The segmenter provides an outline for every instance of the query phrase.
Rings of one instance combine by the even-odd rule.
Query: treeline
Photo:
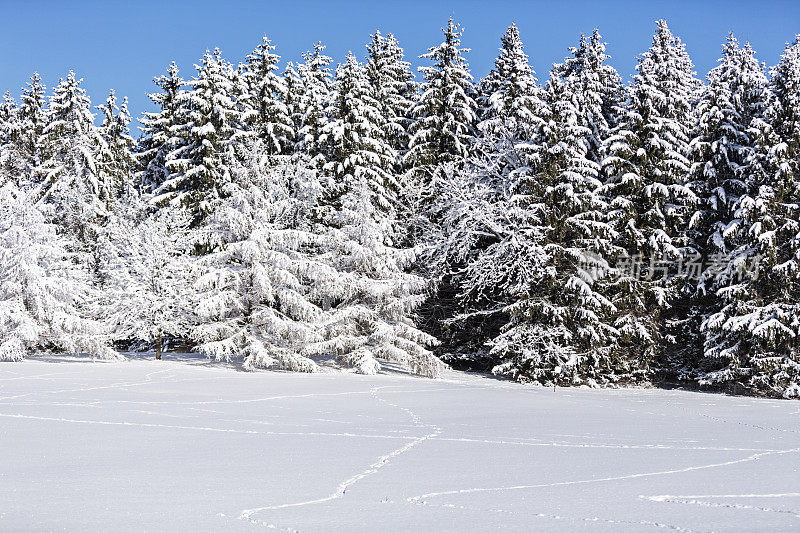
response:
[[[514,24],[502,36],[500,54],[487,78],[473,81],[460,39],[463,30],[450,19],[442,43],[429,49],[417,81],[394,35],[372,34],[363,61],[351,53],[334,68],[321,43],[279,72],[280,58],[267,38],[238,65],[227,61],[218,49],[208,51],[187,80],[174,63],[155,82],[159,90],[150,96],[158,110],[140,117],[142,136],[133,140],[127,106],[113,95],[94,110],[74,72],[59,82],[50,96],[35,73],[17,102],[6,92],[0,113],[0,357],[14,361],[45,349],[117,358],[119,350],[189,347],[219,360],[242,359],[245,367],[314,371],[327,364],[373,374],[388,360],[421,375],[438,376],[445,363],[545,385],[608,385],[655,382],[687,383],[738,392],[800,397],[800,37],[787,46],[778,64],[768,71],[749,46],[729,36],[718,64],[701,82],[681,41],[659,20],[650,49],[640,55],[633,80],[627,85],[609,63],[600,33],[584,36],[542,84],[536,79]]]

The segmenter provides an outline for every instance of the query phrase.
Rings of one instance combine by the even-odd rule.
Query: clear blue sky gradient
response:
[[[410,0],[334,1],[195,1],[141,0],[137,2],[103,1],[0,0],[0,91],[10,90],[16,97],[32,72],[39,71],[49,88],[71,68],[82,78],[95,106],[103,101],[110,87],[129,97],[131,112],[136,116],[152,107],[145,93],[154,89],[152,78],[163,73],[170,61],[175,60],[187,79],[206,48],[220,47],[229,61],[238,62],[259,43],[263,34],[271,38],[283,60],[296,60],[318,40],[322,40],[335,62],[342,60],[349,49],[363,58],[367,38],[376,28],[396,34],[414,68],[424,63],[416,57],[441,40],[441,27],[452,14],[464,27],[463,45],[473,50],[467,56],[476,80],[488,72],[496,55],[501,35],[509,24],[516,21],[540,81],[546,79],[551,63],[561,61],[580,34],[598,27],[607,43],[612,63],[626,80],[634,71],[636,56],[649,47],[656,19],[665,18],[674,32],[682,37],[701,77],[715,65],[728,31],[733,31],[741,41],[750,41],[761,59],[769,66],[776,62],[785,44],[800,32],[800,0],[697,1],[652,1],[642,0],[549,2],[541,1],[474,1],[446,2]]]

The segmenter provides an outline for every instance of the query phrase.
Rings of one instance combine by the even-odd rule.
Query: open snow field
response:
[[[512,530],[643,531],[661,529],[684,531],[800,530],[800,403],[664,390],[613,390],[537,389],[454,372],[442,381],[397,375],[249,373],[192,356],[181,356],[182,361],[141,359],[110,363],[51,357],[0,365],[0,530],[135,531],[262,531],[266,528],[307,531]]]

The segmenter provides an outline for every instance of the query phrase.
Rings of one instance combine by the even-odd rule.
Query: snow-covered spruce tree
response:
[[[376,100],[381,117],[382,115],[384,137],[395,153],[397,158],[393,168],[395,173],[399,173],[402,168],[402,158],[408,149],[410,122],[410,114],[416,95],[416,85],[408,62],[404,60],[404,53],[397,40],[391,32],[384,37],[377,29],[366,46],[367,50],[366,74],[371,90],[372,97]]]
[[[800,184],[800,34],[793,43],[787,44],[779,62],[771,71],[770,87],[773,95],[772,105],[768,115],[775,135],[775,141],[770,147],[768,168],[772,193],[765,218],[771,217],[775,228],[773,236],[769,234],[767,223],[760,242],[761,261],[759,261],[756,304],[750,316],[749,341],[758,347],[751,359],[754,373],[749,382],[754,388],[781,394],[785,397],[800,397],[800,350],[798,346],[800,307],[800,208],[797,201]]]
[[[357,173],[347,183],[347,189],[333,225],[324,235],[330,250],[330,261],[340,277],[328,290],[322,309],[328,309],[324,317],[323,341],[306,347],[305,351],[322,355],[334,354],[339,362],[360,372],[371,374],[381,369],[380,360],[399,364],[416,374],[432,377],[438,377],[445,367],[428,348],[437,342],[435,338],[419,330],[414,323],[414,312],[424,302],[427,283],[423,278],[408,272],[416,256],[414,249],[397,249],[388,237],[392,232],[391,218],[386,216],[379,208],[381,201],[369,182],[368,173]]]
[[[78,262],[70,250],[75,247],[66,235],[61,235],[58,227],[49,222],[34,203],[35,197],[9,182],[0,187],[0,360],[19,360],[28,355],[45,350],[90,354],[94,357],[114,358],[118,355],[107,345],[107,338],[99,324],[86,317],[85,304],[91,293],[90,275]]]
[[[758,159],[758,133],[764,130],[763,122],[769,101],[768,82],[762,66],[758,62],[749,46],[743,49],[731,34],[723,48],[723,55],[718,66],[708,74],[709,82],[698,105],[699,119],[693,145],[696,162],[694,166],[695,186],[703,202],[695,215],[696,225],[703,236],[702,246],[711,266],[703,272],[699,289],[711,295],[709,306],[712,314],[704,323],[706,356],[713,358],[723,352],[722,357],[733,359],[735,364],[743,362],[725,348],[727,335],[714,330],[725,323],[724,310],[732,311],[724,295],[734,296],[732,288],[740,285],[739,273],[729,269],[741,266],[755,250],[750,246],[751,216],[756,216],[751,204],[763,193],[768,195],[769,191],[760,189],[766,180],[759,170]]]
[[[133,153],[134,141],[130,134],[130,125],[131,119],[127,105],[127,98],[123,98],[122,103],[118,106],[115,94],[112,89],[104,105],[96,106],[102,116],[102,123],[98,130],[98,136],[100,143],[99,152],[97,158],[98,173],[102,175],[101,182],[107,183],[110,189],[108,196],[108,202],[121,196],[133,183],[133,176],[135,164]]]
[[[774,163],[780,170],[780,175],[789,181],[796,180],[800,181],[800,34],[793,43],[787,44],[778,64],[770,70],[771,77],[770,86],[774,96],[772,113],[770,117],[773,128],[778,137],[778,143],[773,149],[771,155],[774,159]]]
[[[742,49],[732,33],[723,47],[723,55],[718,64],[708,75],[708,82],[697,105],[698,119],[691,146],[694,162],[692,170],[692,186],[701,200],[691,222],[700,235],[698,248],[709,259],[719,254],[726,254],[738,246],[745,232],[734,214],[742,197],[756,197],[760,183],[752,171],[756,137],[748,129],[763,120],[769,99],[766,75],[749,47]],[[700,289],[706,293],[716,290],[714,271],[708,270],[700,280]]]
[[[19,116],[19,108],[10,93],[6,92],[0,105],[0,185],[8,180],[13,180],[16,184],[19,180],[20,175],[24,170],[24,165],[19,153],[19,140],[21,132],[21,122]]]
[[[272,155],[292,152],[293,146],[294,129],[285,100],[286,86],[283,78],[276,73],[280,56],[274,53],[275,47],[267,37],[263,37],[262,43],[247,56],[242,75],[247,91],[243,103],[248,109],[248,115],[245,119],[251,129],[261,138]]]
[[[574,54],[562,64],[554,66],[547,88],[551,116],[545,131],[545,150],[537,179],[527,181],[527,193],[533,198],[540,198],[543,206],[541,217],[531,216],[530,248],[541,259],[516,288],[515,301],[506,307],[512,319],[503,333],[495,339],[492,353],[502,361],[493,372],[519,380],[550,384],[608,383],[641,379],[646,376],[647,362],[616,349],[620,334],[614,323],[617,310],[610,300],[614,270],[610,263],[620,251],[614,244],[617,235],[608,219],[609,204],[601,194],[602,178],[600,161],[604,137],[610,129],[608,111],[604,107],[605,97],[618,94],[618,76],[605,62],[604,46],[596,31],[590,40],[582,37],[580,47],[571,49]]]
[[[319,258],[326,238],[312,231],[308,222],[309,210],[304,200],[314,200],[321,191],[313,171],[296,164],[267,171],[259,162],[259,157],[254,154],[245,167],[237,170],[237,180],[227,185],[230,192],[203,225],[211,252],[198,259],[196,288],[199,295],[194,326],[191,336],[200,352],[221,361],[243,357],[246,369],[271,368],[310,372],[319,370],[318,364],[304,354],[306,347],[322,340],[321,329],[323,310],[319,304],[327,293],[326,287],[339,278],[337,272]],[[304,191],[297,196],[290,194],[290,186]]]
[[[469,49],[461,48],[461,37],[463,30],[450,18],[446,27],[442,28],[444,41],[419,57],[433,61],[431,66],[420,67],[424,80],[421,85],[421,95],[412,110],[411,136],[408,151],[405,156],[406,164],[416,169],[418,173],[430,175],[435,164],[453,161],[462,161],[468,156],[475,132],[476,104],[473,98],[474,89],[468,64],[464,55]]]
[[[403,224],[401,243],[405,246],[421,246],[424,252],[428,248],[432,252],[421,258],[415,266],[415,272],[428,279],[434,279],[433,264],[428,259],[434,255],[431,249],[439,232],[439,221],[434,219],[436,209],[443,207],[435,182],[436,171],[439,165],[463,165],[474,140],[476,115],[475,93],[468,64],[464,55],[469,50],[460,47],[461,28],[450,17],[446,28],[442,28],[444,41],[419,57],[432,61],[432,65],[419,68],[423,78],[418,94],[410,111],[408,150],[403,154],[402,168],[407,169],[399,179],[401,185],[400,204],[402,208],[399,214]],[[454,314],[456,291],[448,285],[445,277],[441,276],[432,287],[431,294],[418,311],[419,323],[423,330],[434,335],[442,335],[443,321]],[[446,343],[441,349],[449,350]]]
[[[198,224],[211,212],[213,203],[222,196],[225,184],[230,182],[230,167],[234,154],[234,144],[242,134],[241,125],[242,117],[234,99],[233,68],[222,56],[218,48],[212,52],[206,51],[200,65],[195,65],[197,75],[187,82],[188,90],[178,92],[177,96],[179,104],[178,121],[171,129],[176,132],[177,141],[164,164],[170,175],[156,188],[153,200],[155,204],[186,207],[192,213],[194,226]]]
[[[152,192],[168,179],[170,172],[166,165],[167,157],[178,145],[179,141],[175,127],[183,123],[182,111],[179,95],[185,83],[174,61],[167,69],[167,74],[154,78],[154,82],[161,91],[147,94],[151,101],[158,106],[159,110],[155,112],[144,112],[140,119],[142,135],[138,142],[135,156],[139,170],[137,177],[138,187],[143,193]]]
[[[441,367],[425,347],[431,339],[416,330],[410,320],[422,279],[402,273],[411,252],[395,250],[384,244],[385,234],[370,213],[371,203],[364,205],[365,218],[357,218],[351,208],[351,191],[342,196],[343,207],[332,215],[336,218],[321,223],[315,213],[324,189],[311,162],[302,159],[276,167],[269,166],[255,145],[250,158],[235,170],[236,179],[229,185],[230,192],[199,230],[208,241],[205,247],[212,251],[198,259],[196,324],[191,336],[200,352],[223,361],[242,357],[245,369],[276,368],[298,371],[319,371],[321,363],[335,364],[361,372],[376,372],[380,367],[376,359],[396,361],[417,373],[433,376]],[[373,194],[365,184],[360,194],[367,199]]]
[[[517,27],[512,24],[501,38],[500,55],[496,58],[494,67],[481,82],[481,119],[478,125],[479,134],[472,159],[483,158],[483,166],[494,176],[492,186],[496,191],[505,193],[535,173],[541,159],[543,132],[549,112],[544,91],[539,85],[524,49]]]
[[[321,168],[326,163],[329,150],[326,133],[328,120],[327,109],[330,103],[331,80],[329,66],[332,59],[323,53],[325,46],[319,41],[312,50],[303,54],[304,61],[298,68],[301,89],[299,101],[296,105],[299,121],[298,130],[298,151],[302,152],[309,156],[315,165]]]
[[[349,53],[345,62],[337,68],[333,86],[332,101],[329,111],[330,121],[326,128],[329,150],[328,162],[323,169],[335,178],[335,187],[326,195],[329,203],[336,207],[341,206],[340,197],[357,183],[365,183],[373,193],[369,198],[375,205],[374,216],[383,219],[395,211],[399,186],[392,170],[397,157],[385,137],[385,119],[380,110],[380,104],[373,96],[364,67],[357,60],[353,54]]]
[[[799,46],[788,47],[773,74],[774,99],[763,69],[749,45],[740,48],[732,36],[725,47],[721,65],[714,70],[710,88],[727,94],[719,101],[730,102],[729,106],[720,106],[721,135],[714,138],[718,146],[712,148],[711,169],[734,184],[735,197],[727,224],[721,221],[712,226],[711,244],[727,252],[725,265],[706,273],[706,284],[715,290],[717,310],[703,322],[706,356],[720,362],[724,367],[702,376],[701,384],[792,396],[800,396],[800,360],[797,341],[800,321],[798,262],[800,255],[800,209],[797,204],[798,183],[797,164],[790,159],[797,156],[797,86],[800,79]],[[719,204],[727,182],[717,182],[720,189],[711,196],[711,205]]]
[[[680,39],[672,34],[664,20],[659,19],[651,48],[640,56],[627,101],[620,108],[620,125],[604,142],[607,156],[604,162],[608,176],[605,192],[612,201],[612,215],[619,237],[616,241],[631,261],[640,263],[642,267],[620,272],[613,301],[619,312],[616,325],[620,332],[620,350],[634,352],[641,360],[652,360],[664,347],[661,336],[665,330],[664,316],[674,304],[679,303],[678,315],[687,314],[691,308],[681,303],[691,301],[683,290],[686,281],[678,277],[678,265],[691,256],[685,232],[696,199],[689,185],[689,145],[693,123],[692,105],[699,83],[694,74],[692,63]],[[679,349],[694,343],[686,337],[678,340]]]
[[[110,330],[114,341],[156,349],[156,358],[160,360],[165,340],[188,338],[192,321],[191,310],[194,303],[191,274],[193,261],[189,225],[192,219],[184,209],[165,208],[154,212],[134,192],[122,202],[120,212],[105,228],[103,234],[107,244],[104,248],[110,268],[105,284],[99,313]]]
[[[292,129],[292,134],[288,141],[287,154],[292,154],[301,152],[300,147],[300,136],[299,132],[302,127],[302,114],[303,88],[302,82],[296,69],[294,63],[290,61],[287,63],[282,76],[285,86],[285,91],[283,94],[283,102],[286,108],[289,119],[289,123]]]
[[[546,113],[545,95],[536,78],[526,53],[516,25],[512,23],[501,38],[500,54],[495,60],[493,69],[480,83],[480,121],[479,128],[483,134],[499,133],[504,136],[512,134],[517,142],[532,141],[537,135],[537,129],[542,127]]]
[[[427,243],[425,236],[435,230],[437,222],[431,218],[439,204],[434,177],[439,165],[450,163],[460,166],[466,161],[474,142],[476,115],[476,104],[473,98],[475,92],[465,55],[468,49],[461,48],[462,29],[450,18],[446,27],[442,29],[445,39],[440,45],[429,48],[429,52],[419,57],[432,61],[433,65],[420,68],[424,80],[421,85],[421,93],[411,112],[412,120],[410,131],[409,148],[404,157],[404,165],[409,169],[402,179],[403,187],[402,202],[406,207],[407,240],[416,245],[423,245]],[[440,283],[436,292],[420,310],[427,331],[437,331],[439,320],[450,316],[453,305],[454,290]],[[423,263],[418,265],[418,270],[428,277],[427,266]]]
[[[43,132],[48,157],[37,170],[41,177],[39,195],[47,207],[46,214],[68,234],[77,237],[77,243],[84,251],[88,251],[94,246],[98,228],[108,216],[107,205],[114,195],[113,177],[99,172],[97,157],[102,142],[93,121],[94,117],[90,110],[90,101],[74,72],[70,71],[68,77],[60,81],[50,99],[49,111],[50,119]]]
[[[511,286],[517,286],[537,259],[531,245],[538,227],[536,221],[541,219],[541,199],[528,196],[528,181],[535,178],[542,153],[542,132],[548,113],[544,95],[528,62],[517,28],[512,25],[501,39],[502,47],[494,68],[483,82],[484,100],[491,107],[484,110],[473,152],[462,172],[449,165],[435,174],[437,200],[430,228],[433,232],[425,240],[431,244],[423,260],[439,288],[440,295],[456,295],[449,315],[438,321],[440,328],[432,329],[443,342],[441,350],[447,354],[455,354],[454,364],[482,368],[486,367],[485,342],[499,334],[508,317],[505,308],[513,300]]]
[[[760,103],[752,101],[766,99],[764,73],[753,56],[748,60],[743,56],[735,38],[731,35],[724,47],[720,64],[707,75],[707,85],[702,86],[696,101],[695,122],[690,149],[692,163],[690,186],[697,197],[696,207],[689,222],[687,234],[689,243],[706,268],[701,273],[691,300],[693,307],[688,311],[691,336],[687,356],[683,356],[684,373],[688,379],[695,379],[711,368],[719,368],[720,362],[711,358],[701,359],[707,348],[707,334],[700,334],[705,319],[720,309],[722,302],[716,293],[719,286],[717,277],[724,269],[735,263],[741,265],[731,254],[741,244],[748,222],[738,219],[736,212],[741,198],[747,203],[758,194],[760,178],[755,178],[751,171],[761,172],[761,164],[751,157],[759,151],[754,143],[763,144],[766,125],[761,118],[752,124],[762,130],[755,135],[747,132],[755,113],[763,118],[766,100]],[[742,74],[753,77],[747,81]],[[740,103],[733,101],[743,97]]]
[[[619,108],[625,99],[625,91],[618,72],[605,61],[609,58],[605,51],[605,44],[596,28],[590,37],[581,36],[578,47],[569,47],[573,57],[567,57],[563,63],[554,65],[554,70],[558,77],[568,83],[568,94],[580,93],[580,101],[576,103],[581,110],[580,116],[581,124],[590,130],[590,134],[585,138],[589,143],[588,152],[589,160],[601,165],[605,155],[604,140],[608,138],[612,129],[616,127],[620,118]]]
[[[44,136],[44,131],[48,121],[45,96],[46,88],[42,83],[38,73],[34,73],[22,92],[19,112],[20,128],[18,143],[18,152],[26,167],[24,174],[29,181],[33,181],[34,171],[44,160],[46,156],[46,148]]]
[[[543,224],[543,200],[527,181],[521,189],[510,183],[505,189],[495,188],[506,176],[497,170],[505,165],[507,153],[495,152],[471,160],[462,169],[447,163],[433,175],[437,186],[437,224],[430,225],[431,233],[425,239],[431,243],[423,262],[437,289],[434,304],[426,307],[426,330],[436,335],[442,342],[440,352],[445,360],[455,366],[490,371],[501,359],[488,353],[492,340],[499,335],[509,320],[509,305],[516,301],[530,279],[544,264],[543,241],[547,229]]]

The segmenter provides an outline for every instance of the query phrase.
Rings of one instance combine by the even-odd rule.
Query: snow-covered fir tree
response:
[[[135,167],[133,152],[134,141],[130,134],[130,125],[131,119],[128,109],[126,97],[118,107],[115,94],[112,89],[104,105],[96,106],[102,116],[102,122],[97,132],[100,145],[97,160],[98,171],[101,175],[101,182],[106,183],[110,190],[106,196],[109,203],[123,194],[123,192],[133,184],[133,175]]]
[[[402,167],[402,158],[408,149],[409,140],[410,114],[416,95],[416,85],[408,62],[404,60],[404,53],[394,35],[390,33],[385,36],[376,30],[367,45],[366,75],[371,88],[372,96],[377,102],[379,111],[382,117],[384,137],[396,154],[397,160],[393,169],[399,173]]]
[[[103,299],[99,302],[101,316],[116,342],[128,343],[135,347],[155,349],[156,359],[160,359],[166,340],[187,338],[192,324],[191,310],[194,303],[191,274],[193,265],[191,236],[188,228],[192,219],[184,209],[167,209],[151,212],[147,204],[132,191],[120,205],[119,212],[104,229],[103,236],[107,243],[104,248],[110,268],[108,278],[105,282]]]
[[[101,325],[87,317],[87,304],[92,292],[89,273],[71,250],[75,247],[56,225],[50,223],[35,203],[35,196],[9,182],[0,187],[0,360],[18,360],[35,353],[49,350],[76,354],[83,353],[102,358],[117,358],[117,354],[108,346],[108,338]]]
[[[173,61],[167,69],[167,73],[154,79],[154,83],[159,87],[160,92],[147,94],[151,101],[160,108],[155,112],[145,112],[139,119],[141,126],[142,136],[138,144],[138,149],[135,156],[140,169],[137,181],[142,192],[152,192],[168,179],[170,171],[166,166],[168,155],[176,148],[179,141],[177,128],[182,122],[183,118],[179,95],[184,85],[184,80],[179,74],[179,69]]]
[[[326,128],[329,147],[329,160],[324,169],[335,177],[336,186],[327,196],[332,197],[343,194],[357,183],[365,183],[374,192],[370,199],[375,201],[375,216],[383,217],[395,211],[399,188],[395,175],[392,171],[396,156],[386,137],[385,118],[380,109],[380,104],[374,97],[365,70],[352,53],[349,53],[345,62],[337,68],[334,83],[333,100],[329,110],[330,120]],[[339,205],[340,198],[335,198],[335,205]]]
[[[24,170],[24,165],[19,153],[19,143],[21,132],[20,112],[16,102],[8,91],[6,92],[0,105],[0,184],[7,180],[19,181],[19,176]]]
[[[692,222],[702,236],[701,251],[709,258],[728,253],[739,245],[745,233],[736,214],[742,199],[755,197],[763,180],[759,170],[759,155],[755,145],[759,136],[750,127],[765,128],[763,124],[770,98],[765,73],[748,44],[742,49],[734,36],[730,34],[718,66],[708,74],[708,82],[698,103],[698,120],[692,145],[695,162],[693,168],[694,187],[702,200]],[[714,270],[705,272],[700,284],[701,289],[710,292],[717,288]]]
[[[740,267],[745,259],[735,255],[746,250],[747,229],[751,222],[745,219],[755,215],[751,208],[740,210],[740,206],[747,205],[758,196],[763,178],[758,147],[767,126],[764,121],[769,98],[765,74],[748,45],[743,50],[732,33],[723,47],[723,53],[718,65],[709,73],[696,107],[696,122],[690,147],[692,159],[691,186],[698,198],[697,206],[690,222],[690,237],[705,266],[700,275],[695,300],[698,309],[692,315],[702,320],[701,347],[695,351],[712,356],[713,345],[723,342],[723,337],[710,334],[708,316],[716,314],[725,305],[719,290],[728,284],[737,284],[741,273],[724,273],[735,263]],[[695,365],[701,373],[709,371],[707,362],[712,361],[712,369],[726,362],[712,357]],[[754,126],[761,132],[753,135],[758,130],[748,131]]]
[[[617,243],[623,250],[632,268],[623,269],[617,282],[617,291],[613,300],[619,312],[616,325],[621,334],[622,349],[637,352],[639,358],[651,360],[662,347],[660,332],[665,330],[663,314],[676,302],[684,287],[677,268],[693,255],[685,236],[691,210],[695,203],[695,196],[689,186],[689,145],[693,123],[693,100],[699,83],[694,75],[692,63],[680,39],[672,34],[664,20],[658,20],[651,48],[640,56],[627,101],[621,106],[618,129],[605,141],[606,158],[604,164],[608,175],[606,193],[612,201],[612,217],[619,236]]]
[[[517,300],[506,307],[512,319],[495,341],[492,353],[502,361],[493,372],[521,380],[542,383],[600,383],[641,379],[647,364],[615,349],[621,332],[613,325],[616,308],[610,299],[614,268],[611,262],[619,252],[614,243],[617,235],[606,214],[610,207],[601,190],[603,182],[600,161],[604,137],[610,129],[608,116],[603,104],[618,94],[619,77],[605,62],[604,46],[596,31],[590,39],[582,37],[580,47],[571,49],[573,55],[554,67],[547,88],[551,114],[544,132],[546,147],[537,179],[527,181],[527,190],[519,192],[530,196],[532,209],[528,214],[527,248],[536,255],[526,258],[536,265],[515,288]],[[536,202],[543,202],[543,210],[536,207]]]
[[[754,197],[759,185],[748,170],[748,160],[753,156],[754,140],[748,132],[752,120],[763,118],[767,104],[767,79],[762,67],[756,60],[751,50],[742,50],[732,33],[723,48],[723,55],[719,63],[708,75],[708,82],[697,105],[698,119],[692,142],[693,158],[693,187],[701,200],[691,222],[701,236],[698,246],[703,254],[708,257],[727,253],[737,246],[736,239],[742,236],[734,213],[742,197]],[[701,290],[711,291],[715,290],[713,272],[707,272],[700,281]]]
[[[442,43],[429,49],[421,58],[430,60],[433,65],[420,67],[424,80],[421,85],[421,95],[412,110],[411,138],[405,160],[408,165],[423,171],[438,163],[466,159],[474,138],[477,106],[473,98],[474,90],[471,73],[464,54],[470,50],[461,47],[462,28],[450,18],[446,27],[442,29],[445,38]]]
[[[333,61],[330,57],[324,54],[325,46],[319,41],[311,51],[303,53],[304,62],[297,67],[298,75],[301,82],[299,100],[296,104],[298,119],[298,149],[310,157],[315,165],[321,166],[325,164],[329,150],[326,133],[328,120],[327,110],[331,100],[331,77],[329,65]]]
[[[44,135],[44,130],[49,120],[46,105],[46,89],[38,73],[34,73],[23,90],[20,100],[19,118],[20,122],[20,134],[18,142],[18,153],[26,165],[25,176],[32,181],[35,169],[41,164],[46,156],[46,147]]]
[[[782,159],[790,144],[797,144],[792,121],[797,115],[796,94],[787,94],[781,84],[798,78],[797,50],[792,64],[792,48],[788,47],[773,75],[774,98],[763,68],[748,43],[742,48],[732,35],[725,46],[720,65],[712,71],[704,109],[712,102],[719,104],[717,114],[704,113],[701,127],[711,135],[700,138],[699,147],[709,150],[704,170],[710,192],[706,209],[710,210],[709,244],[725,261],[705,271],[704,284],[714,292],[713,312],[703,323],[706,356],[721,363],[723,368],[706,373],[700,383],[726,386],[734,390],[738,387],[788,396],[800,396],[800,364],[796,344],[798,332],[798,235],[800,231],[797,202],[798,176]],[[775,140],[770,120],[777,126]]]
[[[403,157],[403,164],[408,170],[403,177],[402,203],[405,207],[406,240],[417,245],[435,245],[441,222],[437,217],[442,187],[438,184],[441,166],[462,166],[466,161],[475,142],[477,114],[473,81],[465,55],[469,50],[461,47],[462,28],[451,17],[443,28],[444,38],[442,43],[429,49],[420,58],[429,60],[433,64],[419,68],[423,79],[418,96],[411,110],[410,136],[408,150]],[[426,331],[441,333],[441,321],[452,315],[454,292],[447,284],[444,275],[436,282],[436,294],[431,296],[419,310]],[[424,258],[417,266],[417,272],[431,278],[432,264]]]
[[[499,191],[508,191],[518,183],[536,173],[543,148],[543,131],[549,115],[549,110],[544,91],[540,86],[526,54],[516,25],[512,24],[501,38],[500,55],[496,58],[493,69],[481,82],[481,119],[478,125],[479,139],[472,157],[494,159],[490,166],[495,181],[492,186]]]
[[[243,104],[248,108],[249,114],[245,119],[267,146],[270,154],[291,153],[293,146],[294,129],[286,102],[286,85],[283,78],[276,73],[280,56],[274,53],[275,47],[267,37],[263,37],[261,44],[247,56],[242,77],[247,89]]]
[[[43,132],[48,156],[37,171],[41,178],[39,195],[48,207],[47,214],[66,232],[77,237],[79,243],[86,251],[94,246],[98,225],[102,224],[108,214],[107,206],[114,194],[114,177],[98,171],[98,154],[102,145],[90,106],[90,101],[74,72],[70,71],[69,75],[56,86],[50,99],[48,123]]]
[[[526,53],[516,25],[512,23],[501,38],[500,54],[495,60],[492,70],[480,83],[480,117],[483,131],[492,126],[510,126],[507,121],[513,121],[513,126],[524,128],[537,127],[542,124],[545,113],[544,93],[539,85]],[[529,130],[519,137],[521,141],[525,136],[533,136],[534,131]]]
[[[431,235],[426,239],[431,244],[425,256],[428,273],[438,286],[437,307],[449,309],[448,316],[439,324],[447,326],[434,329],[443,342],[443,351],[456,352],[459,360],[467,360],[469,366],[484,366],[485,342],[498,335],[508,318],[505,308],[513,299],[511,287],[516,286],[536,261],[536,251],[527,246],[532,243],[537,208],[541,199],[532,200],[527,194],[527,181],[535,178],[543,150],[542,132],[549,112],[544,96],[531,68],[516,26],[512,25],[501,39],[501,51],[490,74],[482,81],[484,109],[474,150],[462,172],[448,165],[436,174],[437,197]],[[455,300],[445,303],[447,294]]]
[[[218,360],[229,360],[242,357],[245,369],[272,368],[309,372],[318,371],[320,366],[306,355],[307,346],[323,341],[320,329],[324,312],[320,304],[327,293],[326,288],[338,278],[336,271],[320,259],[325,238],[311,230],[307,200],[315,201],[321,191],[313,171],[295,163],[272,170],[263,168],[256,156],[237,172],[237,180],[229,185],[230,193],[208,220],[205,227],[211,253],[200,258],[198,265],[196,323],[191,335],[199,351]]]
[[[397,249],[387,236],[392,234],[391,220],[379,212],[380,200],[370,184],[368,174],[360,173],[350,180],[333,227],[325,235],[329,242],[332,265],[341,277],[326,296],[323,341],[305,348],[321,355],[332,354],[342,363],[363,373],[374,374],[381,368],[379,360],[397,363],[417,374],[432,377],[439,376],[445,365],[428,349],[437,342],[434,337],[419,330],[414,323],[414,313],[424,301],[427,280],[408,272],[416,256],[414,249]]]
[[[558,77],[565,81],[567,94],[580,94],[577,104],[581,110],[580,117],[582,125],[591,131],[586,140],[590,142],[588,154],[591,161],[601,164],[605,154],[604,142],[619,120],[619,108],[625,98],[625,92],[619,75],[615,69],[605,61],[610,57],[606,53],[606,47],[598,30],[595,29],[589,38],[582,34],[578,47],[570,47],[571,57],[567,57],[563,63],[554,65],[554,70]]]
[[[188,207],[194,218],[194,224],[198,224],[211,212],[213,203],[222,196],[225,184],[231,181],[230,167],[234,154],[234,144],[242,135],[242,115],[234,99],[233,68],[217,48],[212,52],[207,50],[200,65],[195,65],[197,75],[186,83],[190,88],[177,94],[180,109],[178,124],[172,127],[178,138],[176,144],[167,156],[165,166],[169,172],[167,179],[161,183],[155,191],[154,201],[160,205]]]

